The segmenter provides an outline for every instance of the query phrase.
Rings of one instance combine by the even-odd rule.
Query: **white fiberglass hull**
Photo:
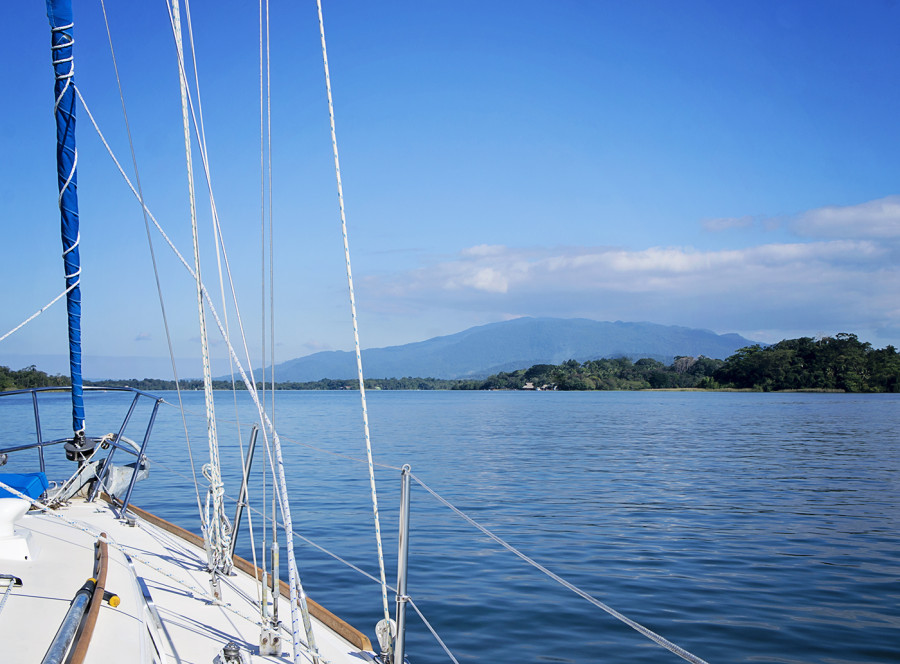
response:
[[[282,628],[283,656],[259,656],[260,629],[259,584],[252,574],[254,566],[238,559],[234,574],[221,579],[222,604],[211,603],[205,553],[198,537],[139,510],[134,527],[118,519],[110,505],[101,501],[90,503],[78,499],[51,514],[34,510],[20,519],[15,526],[15,537],[26,539],[28,559],[23,559],[20,538],[17,545],[5,547],[0,539],[0,573],[20,578],[23,586],[12,587],[0,612],[0,638],[4,663],[41,663],[77,591],[93,573],[97,535],[106,532],[110,543],[106,590],[122,598],[117,608],[103,602],[84,662],[90,663],[129,662],[171,662],[211,664],[230,641],[240,646],[242,662],[291,662],[290,634]],[[313,627],[321,659],[334,664],[372,661],[371,646],[364,635],[312,603]],[[281,596],[279,614],[289,622],[289,600]],[[300,661],[312,662],[311,656],[304,651]],[[0,582],[0,599],[5,588],[6,581]]]

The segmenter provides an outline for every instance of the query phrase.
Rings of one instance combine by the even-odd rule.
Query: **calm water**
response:
[[[374,392],[368,405],[377,462],[396,467],[408,462],[417,476],[474,518],[575,585],[710,662],[817,662],[836,664],[900,661],[900,400],[897,395],[697,393],[526,393]],[[410,594],[461,662],[674,662],[679,660],[533,569],[460,520],[413,483]],[[371,508],[365,466],[326,452],[365,458],[358,395],[340,392],[279,393],[275,419],[284,441],[296,528],[316,542],[377,575]],[[196,530],[196,499],[185,460],[181,420],[173,408],[162,409],[149,455],[157,462],[150,480],[137,487],[134,502]],[[381,613],[379,586],[301,543],[298,547],[300,572],[310,595],[370,635]],[[399,471],[380,467],[377,474],[389,583],[395,583]],[[240,418],[246,442],[252,411],[219,392],[217,400],[223,463],[237,468],[236,435],[225,432],[226,420]],[[449,661],[413,613],[407,647],[413,664]],[[195,456],[203,458],[206,446],[201,393],[188,393],[189,424]],[[66,430],[63,399],[51,395],[42,411],[45,438]],[[113,408],[88,403],[88,423],[93,431],[115,430]],[[5,428],[29,429],[10,404],[0,404]],[[262,459],[258,457],[254,497],[261,498]],[[251,557],[245,522],[239,550]],[[138,439],[142,432],[135,423],[125,434]],[[140,407],[134,421],[147,417]]]

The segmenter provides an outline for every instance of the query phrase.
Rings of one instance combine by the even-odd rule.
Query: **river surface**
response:
[[[369,411],[376,465],[378,495],[389,585],[395,584],[400,465],[410,463],[416,477],[487,528],[580,589],[709,662],[761,662],[851,664],[900,662],[900,395],[788,394],[669,392],[369,392]],[[460,662],[674,662],[678,659],[527,564],[458,517],[413,482],[409,594]],[[278,392],[274,417],[283,441],[295,530],[377,577],[378,566],[358,393],[347,392]],[[179,413],[163,405],[148,454],[156,463],[150,479],[136,486],[134,503],[197,531],[197,502]],[[298,540],[297,550],[303,585],[314,598],[374,638],[374,624],[382,615],[380,586]],[[228,495],[238,495],[240,452],[232,421],[240,419],[244,445],[255,417],[244,396],[236,410],[231,394],[216,393],[219,434]],[[408,656],[413,664],[450,662],[416,614],[409,612]],[[184,394],[192,447],[198,465],[208,458],[201,392]],[[114,419],[130,399],[114,394],[115,409],[89,394],[87,419],[90,431],[116,430]],[[63,435],[67,423],[63,395],[45,395],[41,413],[44,436]],[[263,500],[263,445],[259,440],[251,498],[259,509],[271,500],[271,480]],[[140,405],[126,434],[139,440],[149,409]],[[245,518],[237,547],[244,557],[252,557]],[[0,413],[8,427],[19,423],[5,403]],[[256,539],[260,540],[261,518],[253,514]],[[49,468],[70,469],[54,459]]]

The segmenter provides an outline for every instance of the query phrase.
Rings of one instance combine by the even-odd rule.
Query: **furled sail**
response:
[[[81,318],[79,232],[76,167],[77,163],[77,153],[75,141],[75,102],[73,44],[73,22],[71,0],[47,0],[46,5],[51,28],[51,49],[55,78],[55,116],[57,131],[57,166],[61,228],[67,295],[68,331],[73,410],[73,429],[76,439],[82,437],[84,432],[84,414],[81,357]]]

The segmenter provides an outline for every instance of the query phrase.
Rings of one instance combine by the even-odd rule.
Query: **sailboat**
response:
[[[111,150],[75,83],[72,0],[46,0],[51,32],[57,148],[57,173],[66,285],[61,295],[0,338],[14,334],[58,300],[67,299],[71,386],[64,395],[71,410],[71,430],[59,437],[54,427],[45,427],[48,409],[60,407],[60,388],[38,388],[0,393],[4,429],[0,444],[0,639],[4,663],[186,662],[245,664],[266,662],[403,664],[406,660],[406,606],[418,611],[407,592],[410,482],[414,480],[459,517],[545,575],[686,661],[703,664],[703,660],[623,615],[525,555],[441,497],[403,466],[401,476],[396,588],[387,586],[358,336],[321,3],[317,6],[354,334],[378,564],[380,580],[382,617],[375,626],[376,648],[365,632],[349,624],[306,595],[293,546],[295,536],[279,435],[261,400],[248,356],[243,366],[224,317],[219,315],[201,276],[192,159],[192,144],[209,182],[202,114],[188,83],[190,68],[183,43],[191,43],[189,12],[184,22],[178,0],[168,0],[167,6],[176,47],[190,194],[194,262],[183,258],[145,204],[136,170],[132,182]],[[157,460],[151,453],[162,397],[138,389],[85,387],[81,378],[80,275],[75,118],[78,101],[137,201],[149,234],[158,231],[193,279],[201,344],[206,428],[209,456],[201,471],[208,485],[196,494],[200,535],[139,507],[141,491],[154,492]],[[240,489],[233,518],[227,516],[206,327],[218,327],[254,407],[256,420],[247,450],[241,450]],[[271,532],[271,549],[262,548],[261,560],[248,560],[236,554],[237,537],[248,502],[248,478],[258,439],[264,448],[274,495],[271,511],[263,509],[262,532]],[[109,429],[91,430],[86,408],[103,397],[121,409],[121,420]],[[433,628],[419,614],[451,661],[457,661]],[[217,248],[221,233],[211,197]],[[23,471],[15,462],[25,457],[34,467]],[[287,578],[282,578],[281,552],[286,558]],[[387,591],[395,596],[392,611]]]
[[[23,406],[31,416],[31,441],[16,436],[11,409],[4,410],[8,429],[0,450],[0,464],[29,454],[37,466],[29,472],[0,472],[0,639],[3,662],[216,662],[222,664],[286,661],[334,664],[367,661],[403,661],[402,633],[387,613],[379,629],[382,649],[376,654],[369,638],[305,594],[294,553],[290,505],[278,434],[259,402],[252,370],[239,369],[259,412],[259,426],[252,435],[238,511],[233,520],[226,516],[205,328],[208,311],[219,321],[200,275],[192,174],[191,193],[195,263],[185,265],[195,279],[201,333],[210,459],[202,470],[209,483],[204,507],[198,493],[202,537],[137,507],[132,498],[138,481],[153,485],[149,451],[161,398],[133,388],[84,388],[81,374],[80,245],[77,192],[76,105],[80,93],[75,85],[74,24],[70,0],[47,0],[54,82],[59,198],[66,283],[64,294],[67,304],[71,376],[72,433],[62,437],[44,437],[41,422],[48,401],[58,396],[58,389],[17,390],[0,394],[3,406]],[[273,547],[263,569],[235,554],[236,532],[246,505],[249,465],[259,430],[272,460],[271,477],[277,494],[271,518]],[[122,424],[113,432],[95,433],[86,426],[85,393],[125,398]],[[187,87],[187,68],[181,36],[181,11],[177,0],[168,5],[178,53],[189,174],[191,133],[189,117],[196,122]],[[71,463],[65,477],[52,476],[51,468],[62,455]],[[286,549],[288,578],[280,578],[279,550]],[[127,426],[143,426],[138,443],[124,435]],[[146,422],[135,425],[136,413],[145,413]],[[279,527],[285,534],[278,544]]]

